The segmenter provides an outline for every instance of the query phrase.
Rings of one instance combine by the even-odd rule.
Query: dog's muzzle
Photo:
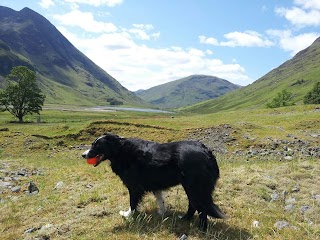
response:
[[[86,159],[89,157],[87,157],[89,150],[85,150],[87,151],[83,152],[82,157]]]
[[[95,159],[96,157],[96,164],[92,165],[95,167],[98,166],[101,162],[105,160],[104,157],[104,155],[103,154],[99,154],[94,157]],[[90,158],[89,155],[90,150],[86,150],[82,155],[83,158],[88,159]]]

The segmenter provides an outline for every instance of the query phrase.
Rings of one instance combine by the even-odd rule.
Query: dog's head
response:
[[[121,144],[121,139],[119,136],[112,134],[108,133],[104,135],[103,135],[95,140],[92,144],[91,148],[85,151],[82,155],[83,158],[87,159],[92,158],[97,158],[97,163],[93,166],[98,166],[101,162],[107,160],[107,159],[111,160],[112,157],[116,155]]]

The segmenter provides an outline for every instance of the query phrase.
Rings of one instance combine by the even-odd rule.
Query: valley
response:
[[[14,66],[26,66],[36,72],[39,86],[47,98],[40,115],[26,115],[24,123],[18,124],[9,112],[0,112],[0,239],[160,239],[214,239],[218,240],[259,239],[320,239],[320,163],[320,104],[303,104],[304,97],[320,79],[320,38],[316,39],[310,46],[244,88],[214,76],[195,74],[148,89],[131,92],[76,48],[44,17],[27,7],[19,11],[0,6],[0,90],[6,86],[6,76]],[[81,156],[94,140],[108,131],[123,137],[140,138],[151,141],[166,142],[185,140],[196,140],[206,145],[217,158],[221,175],[213,195],[214,200],[230,218],[224,220],[210,219],[208,231],[203,233],[198,230],[198,217],[189,222],[180,220],[178,216],[186,211],[188,202],[182,187],[178,186],[166,191],[167,213],[163,216],[157,215],[157,204],[152,194],[147,194],[140,207],[140,213],[128,220],[122,218],[118,212],[127,208],[129,203],[128,192],[106,162],[95,168],[88,164]],[[267,108],[267,104],[284,89],[292,93],[292,106]]]

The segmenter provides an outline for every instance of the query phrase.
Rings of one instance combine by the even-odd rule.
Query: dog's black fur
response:
[[[83,154],[84,158],[98,157],[98,162],[96,166],[106,159],[111,160],[111,168],[121,179],[129,191],[130,197],[130,206],[132,210],[136,209],[144,194],[153,191],[164,190],[181,183],[186,193],[189,201],[188,211],[182,218],[190,220],[196,211],[198,211],[200,220],[200,227],[203,231],[207,229],[207,215],[217,218],[226,218],[217,205],[213,204],[212,195],[216,182],[219,177],[219,169],[215,157],[207,147],[196,141],[184,141],[167,143],[161,144],[154,142],[131,138],[122,138],[116,135],[108,133],[100,137],[94,141],[90,149]]]

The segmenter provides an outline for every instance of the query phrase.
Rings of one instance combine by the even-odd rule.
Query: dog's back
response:
[[[138,139],[126,139],[123,144],[123,147],[116,161],[110,165],[123,163],[123,165],[120,172],[115,172],[119,175],[126,185],[138,184],[146,191],[151,191],[165,189],[176,185],[184,181],[189,181],[189,177],[195,179],[200,178],[204,179],[205,184],[214,185],[219,176],[219,170],[215,158],[209,150],[201,143],[194,141],[183,141],[159,144],[154,142],[145,141]],[[212,186],[210,191],[214,190]]]

